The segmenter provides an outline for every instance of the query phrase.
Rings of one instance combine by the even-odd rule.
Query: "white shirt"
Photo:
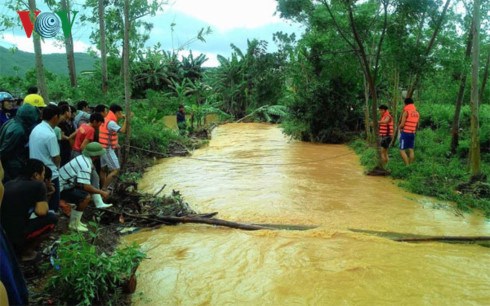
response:
[[[51,127],[47,121],[43,121],[34,128],[29,137],[29,154],[30,158],[39,160],[43,162],[45,166],[49,167],[52,172],[52,179],[57,179],[59,175],[57,166],[52,159],[60,155],[60,150],[57,138],[55,133],[52,127]]]

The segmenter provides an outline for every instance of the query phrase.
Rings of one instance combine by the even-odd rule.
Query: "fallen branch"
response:
[[[486,242],[486,241],[490,242],[490,236],[430,236],[428,237],[413,237],[401,238],[393,239],[393,240],[401,242],[430,242],[434,241],[447,242]]]
[[[374,235],[385,238],[390,239],[394,241],[401,242],[435,242],[458,243],[473,243],[490,242],[490,236],[437,236],[421,235],[406,233],[388,232],[376,231],[372,230],[354,229],[349,229],[350,231],[368,234]]]
[[[122,216],[140,220],[148,221],[151,223],[157,223],[153,226],[160,224],[173,225],[180,223],[190,223],[205,224],[228,227],[237,229],[248,230],[308,230],[318,227],[316,226],[281,224],[249,224],[234,222],[213,218],[218,212],[207,213],[203,214],[188,215],[183,217],[169,216],[141,215],[124,212],[117,212],[107,209],[98,209],[115,215],[124,215]]]
[[[161,189],[157,191],[153,196],[156,197],[163,191],[166,186],[166,184],[165,184],[160,188]]]
[[[174,224],[181,223],[194,223],[215,225],[222,226],[239,229],[248,230],[259,230],[272,229],[270,228],[258,225],[247,224],[227,221],[225,220],[206,217],[196,216],[191,215],[182,217],[166,216],[155,216],[150,219],[162,221],[164,223]],[[127,213],[123,213],[126,215],[135,218],[139,216]]]
[[[314,229],[318,227],[319,226],[311,225],[302,225],[284,224],[252,224],[266,227],[271,228],[282,230],[298,230],[300,231]]]

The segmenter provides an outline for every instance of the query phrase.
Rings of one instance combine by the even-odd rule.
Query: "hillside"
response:
[[[13,76],[18,75],[22,77],[24,76],[25,72],[35,67],[35,58],[34,53],[23,52],[19,50],[15,51],[2,47],[0,47],[0,76]],[[66,55],[61,53],[55,54],[47,54],[43,55],[43,62],[46,70],[58,75],[68,75]],[[86,53],[75,53],[75,58],[77,73],[87,70],[94,70],[94,65],[97,59]],[[18,72],[14,71],[18,66]]]

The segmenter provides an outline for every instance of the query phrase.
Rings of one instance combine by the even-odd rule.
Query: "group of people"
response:
[[[120,168],[117,152],[119,147],[117,134],[126,132],[126,121],[121,105],[113,104],[109,107],[101,104],[91,109],[87,101],[79,101],[75,107],[64,101],[57,103],[46,103],[35,87],[31,87],[21,103],[14,103],[11,95],[0,95],[1,108],[0,113],[0,211],[0,292],[6,290],[10,304],[26,304],[27,294],[21,273],[18,269],[17,260],[30,261],[37,258],[37,247],[57,224],[58,218],[64,214],[69,215],[69,229],[80,232],[87,232],[88,228],[81,220],[84,209],[93,202],[97,208],[105,208],[113,206],[104,202],[110,195],[110,186]]]
[[[398,127],[400,134],[399,142],[400,154],[404,162],[407,166],[414,162],[415,158],[414,149],[415,139],[415,135],[420,117],[418,111],[417,111],[412,98],[407,98],[403,101],[405,105]],[[381,158],[384,165],[386,165],[389,159],[388,154],[388,150],[391,145],[395,131],[394,130],[394,120],[389,111],[388,106],[384,105],[379,105],[380,119],[378,122],[381,151]]]
[[[84,209],[93,202],[98,209],[113,206],[104,202],[110,195],[110,185],[120,169],[117,153],[118,145],[118,134],[126,132],[126,122],[121,105],[113,104],[109,107],[101,104],[91,109],[86,101],[77,102],[76,108],[66,102],[46,103],[34,87],[30,89],[13,116],[4,121],[0,129],[0,157],[4,172],[3,182],[5,191],[0,211],[0,224],[19,259],[26,261],[36,258],[35,248],[49,230],[54,228],[61,213],[70,215],[69,228],[84,233],[89,229],[81,220]]]

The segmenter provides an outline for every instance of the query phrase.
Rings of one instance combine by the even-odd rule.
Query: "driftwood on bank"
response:
[[[421,242],[434,242],[457,243],[471,243],[480,244],[486,246],[490,243],[490,236],[438,236],[420,235],[407,233],[387,232],[370,230],[356,229],[348,229],[351,231],[361,233],[374,235],[385,238],[390,239],[394,241],[401,242],[410,242],[414,243]]]
[[[219,212],[215,212],[203,214],[196,214],[184,216],[166,216],[144,215],[135,214],[127,212],[118,212],[108,209],[99,209],[99,210],[116,215],[123,216],[127,223],[130,219],[142,220],[144,222],[152,223],[152,226],[165,225],[175,225],[181,223],[192,223],[213,225],[245,230],[307,230],[316,228],[317,226],[283,224],[251,224],[235,222],[214,218]]]
[[[117,215],[122,215],[126,219],[133,219],[147,221],[153,223],[153,226],[162,224],[169,225],[174,225],[180,223],[196,223],[214,225],[246,230],[258,230],[273,229],[268,227],[259,225],[240,223],[228,221],[220,219],[212,218],[218,213],[216,212],[205,214],[199,214],[183,216],[179,217],[175,216],[166,216],[144,215],[140,215],[122,211],[123,212],[118,212],[107,209],[98,209],[105,212]]]

